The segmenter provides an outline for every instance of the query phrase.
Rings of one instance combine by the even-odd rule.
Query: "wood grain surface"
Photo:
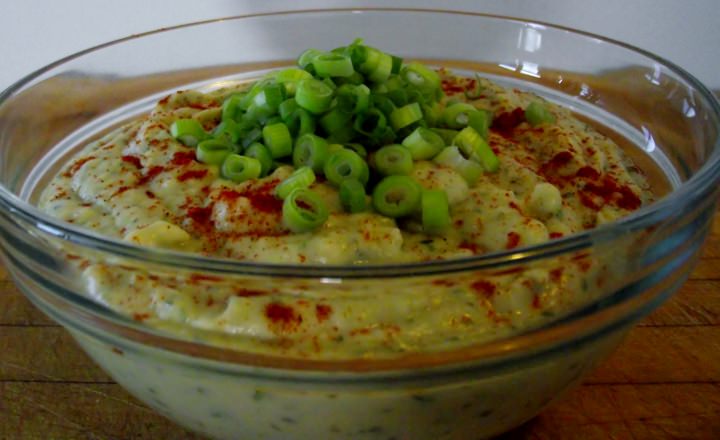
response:
[[[576,390],[521,428],[502,436],[503,440],[522,439],[720,439],[720,229],[720,215],[718,215],[698,266],[689,280],[676,295],[634,329],[619,350]],[[201,438],[176,426],[129,395],[89,360],[65,331],[32,306],[16,289],[4,270],[0,269],[0,439],[198,439]]]

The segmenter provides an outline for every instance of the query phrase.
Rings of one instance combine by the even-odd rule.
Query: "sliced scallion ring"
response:
[[[262,167],[258,160],[250,157],[238,155],[233,153],[226,156],[221,166],[221,173],[223,177],[237,183],[243,182],[247,180],[258,178],[260,176]]]
[[[408,215],[416,211],[420,204],[422,188],[415,180],[408,176],[393,175],[386,177],[377,184],[374,189],[372,195],[373,207],[380,213],[385,216],[394,218]]]
[[[449,205],[447,193],[443,190],[423,190],[421,198],[421,214],[423,229],[426,232],[432,234],[440,233],[446,230],[451,225],[451,219],[449,211]]]
[[[277,197],[284,199],[294,190],[300,188],[306,188],[313,184],[316,178],[314,173],[311,168],[306,165],[295,170],[291,175],[281,182],[275,187],[275,193]]]
[[[321,226],[327,219],[329,215],[328,209],[323,199],[316,193],[306,188],[295,188],[284,200],[282,210],[282,216],[283,224],[293,232],[298,233],[309,232]]]

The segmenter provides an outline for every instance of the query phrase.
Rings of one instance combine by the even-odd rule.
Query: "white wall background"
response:
[[[100,0],[3,0],[0,16],[0,89],[4,88],[27,73],[64,56],[94,45],[132,34],[182,23],[226,16],[268,11],[330,7],[397,6],[465,10],[520,17],[573,27],[623,41],[658,54],[683,67],[711,88],[720,89],[720,21],[720,0],[466,0],[438,1],[425,0],[363,1],[333,0],[271,0],[263,1],[241,0],[127,0],[116,1]]]

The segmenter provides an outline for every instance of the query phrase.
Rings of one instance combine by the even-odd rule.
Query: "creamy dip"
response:
[[[282,202],[273,193],[275,186],[294,171],[291,165],[280,165],[269,176],[237,184],[219,177],[219,167],[198,162],[194,151],[170,136],[170,124],[180,118],[195,118],[211,131],[219,122],[222,100],[247,86],[243,84],[210,92],[180,91],[161,100],[147,116],[128,123],[86,146],[65,165],[43,192],[38,206],[50,214],[70,223],[143,246],[153,246],[248,261],[299,264],[379,264],[413,262],[464,257],[524,247],[563,237],[622,218],[653,198],[641,174],[615,143],[562,107],[545,102],[556,122],[532,126],[525,120],[524,109],[541,98],[523,91],[504,88],[485,79],[460,77],[440,70],[445,97],[440,105],[463,100],[494,115],[487,141],[500,161],[499,171],[484,173],[472,187],[454,170],[429,161],[417,162],[411,176],[426,189],[443,189],[448,195],[453,226],[441,235],[424,234],[416,218],[392,219],[372,211],[352,214],[342,211],[336,188],[321,179],[310,187],[329,205],[330,217],[317,231],[293,234],[282,224]],[[293,279],[261,280],[243,277],[217,277],[204,274],[160,273],[80,255],[70,255],[82,270],[89,296],[133,318],[195,340],[256,352],[321,359],[389,357],[404,353],[444,350],[507,336],[543,323],[600,295],[624,271],[622,254],[611,257],[585,252],[508,270],[421,278],[409,280],[353,281],[319,286]],[[467,98],[467,90],[480,91]]]

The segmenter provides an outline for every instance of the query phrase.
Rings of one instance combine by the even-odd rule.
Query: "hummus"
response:
[[[276,185],[292,173],[293,167],[282,164],[266,177],[238,183],[220,178],[218,166],[199,163],[193,150],[170,136],[170,124],[179,118],[195,118],[209,131],[219,123],[223,100],[247,85],[241,84],[205,93],[190,90],[177,92],[161,100],[147,116],[127,124],[84,146],[49,183],[38,202],[41,209],[60,219],[132,243],[255,262],[339,265],[405,263],[464,257],[525,247],[590,229],[624,216],[653,199],[642,175],[613,141],[577,118],[567,109],[545,102],[556,122],[532,126],[524,118],[524,108],[542,99],[524,91],[504,88],[486,79],[461,77],[440,69],[445,96],[440,105],[463,100],[494,115],[487,141],[501,163],[498,171],[485,173],[471,186],[454,170],[429,161],[416,162],[411,176],[426,189],[443,189],[448,195],[452,225],[443,235],[425,235],[416,218],[392,219],[372,211],[352,214],[343,212],[335,186],[317,180],[311,187],[328,205],[330,217],[317,231],[292,234],[282,223],[282,202],[272,194]],[[217,277],[204,274],[158,273],[79,255],[69,255],[79,263],[88,295],[125,315],[191,339],[253,352],[319,359],[383,358],[410,352],[445,350],[514,334],[548,321],[600,295],[624,271],[622,254],[609,257],[598,252],[577,254],[503,271],[427,277],[412,280],[352,281],[314,285],[295,279],[259,280],[246,277]]]

